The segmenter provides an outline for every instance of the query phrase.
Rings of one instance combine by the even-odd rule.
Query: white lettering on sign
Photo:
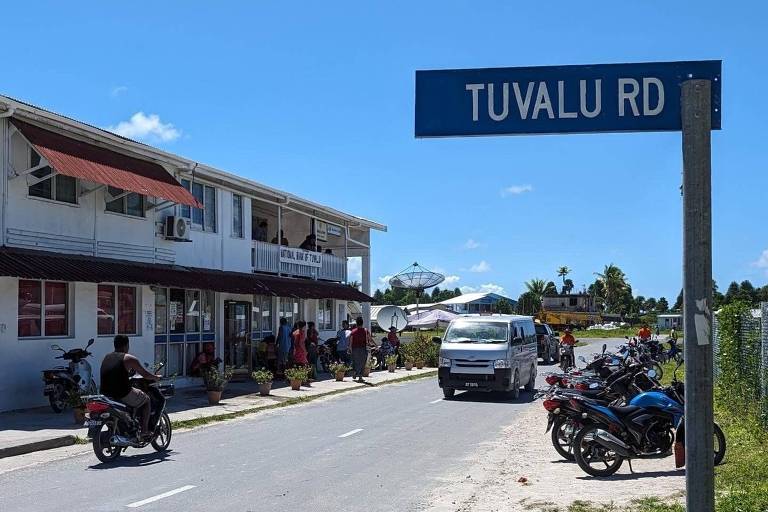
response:
[[[636,79],[626,78],[620,78],[618,81],[618,100],[619,116],[622,117],[625,115],[625,102],[629,102],[633,115],[636,117],[640,116],[636,101],[636,98],[639,93],[639,84]],[[631,91],[626,90],[627,85],[631,86]]]
[[[288,263],[316,267],[321,267],[322,263],[322,254],[317,252],[308,251],[298,248],[281,247],[280,252],[280,259],[281,263]]]
[[[535,120],[544,115],[549,119],[558,119],[595,118],[603,112],[602,103],[602,79],[586,80],[582,78],[579,82],[579,100],[578,111],[572,103],[570,109],[565,98],[576,98],[568,95],[569,83],[563,80],[557,81],[556,110],[546,82],[542,81],[525,83],[511,82],[511,86],[520,120],[530,119]],[[656,116],[662,113],[665,105],[665,90],[661,80],[654,77],[645,77],[639,80],[632,78],[619,78],[617,83],[618,101],[618,117]],[[481,118],[480,105],[482,94],[486,94],[488,118],[495,122],[502,122],[510,116],[510,82],[499,83],[475,83],[465,84],[465,90],[471,93],[472,107],[472,121],[477,122]],[[594,102],[592,106],[587,103],[592,84]]]

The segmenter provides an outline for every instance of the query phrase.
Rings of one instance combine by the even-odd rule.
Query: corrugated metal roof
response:
[[[160,198],[178,203],[197,207],[201,207],[197,200],[159,164],[128,156],[58,134],[13,118],[12,122],[24,136],[58,173],[81,179],[115,187],[128,191]]]
[[[116,259],[62,254],[31,250],[2,247],[0,251],[0,275],[20,278],[99,283],[104,282],[139,284],[209,290],[230,293],[257,294],[301,298],[325,298],[366,302],[372,302],[372,298],[348,285],[318,281],[171,265],[142,263]]]

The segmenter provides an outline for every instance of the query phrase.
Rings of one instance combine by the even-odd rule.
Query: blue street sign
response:
[[[721,61],[674,62],[505,68],[416,71],[415,135],[419,137],[602,132],[643,131],[681,131],[681,83],[689,79],[708,79],[712,81],[712,129],[721,129]]]

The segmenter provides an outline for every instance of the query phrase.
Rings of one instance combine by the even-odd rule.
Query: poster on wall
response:
[[[322,221],[315,221],[316,239],[319,241],[327,242],[328,225]]]
[[[177,302],[173,301],[172,300],[169,304],[169,318],[173,320],[174,319],[176,318],[177,314]]]
[[[206,331],[210,331],[211,329],[211,317],[210,313],[204,313],[203,316],[203,330]]]
[[[154,312],[150,310],[145,310],[144,313],[144,329],[150,332],[154,329]]]

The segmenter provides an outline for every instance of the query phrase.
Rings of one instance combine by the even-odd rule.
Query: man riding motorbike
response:
[[[561,345],[567,345],[571,346],[575,345],[576,341],[572,333],[570,328],[566,328],[565,330],[565,334],[562,336],[560,341]]]
[[[642,328],[638,331],[638,335],[637,335],[641,342],[646,342],[650,340],[652,335],[652,333],[650,329],[649,328],[648,324],[643,324]]]
[[[160,380],[161,376],[153,374],[144,369],[137,358],[129,353],[129,338],[124,335],[115,335],[114,340],[114,351],[106,355],[102,362],[100,371],[101,379],[101,393],[134,409],[141,422],[141,430],[137,435],[138,440],[151,438],[149,430],[150,408],[149,397],[142,391],[133,387],[130,382],[130,371],[132,370],[146,379],[152,381]]]

